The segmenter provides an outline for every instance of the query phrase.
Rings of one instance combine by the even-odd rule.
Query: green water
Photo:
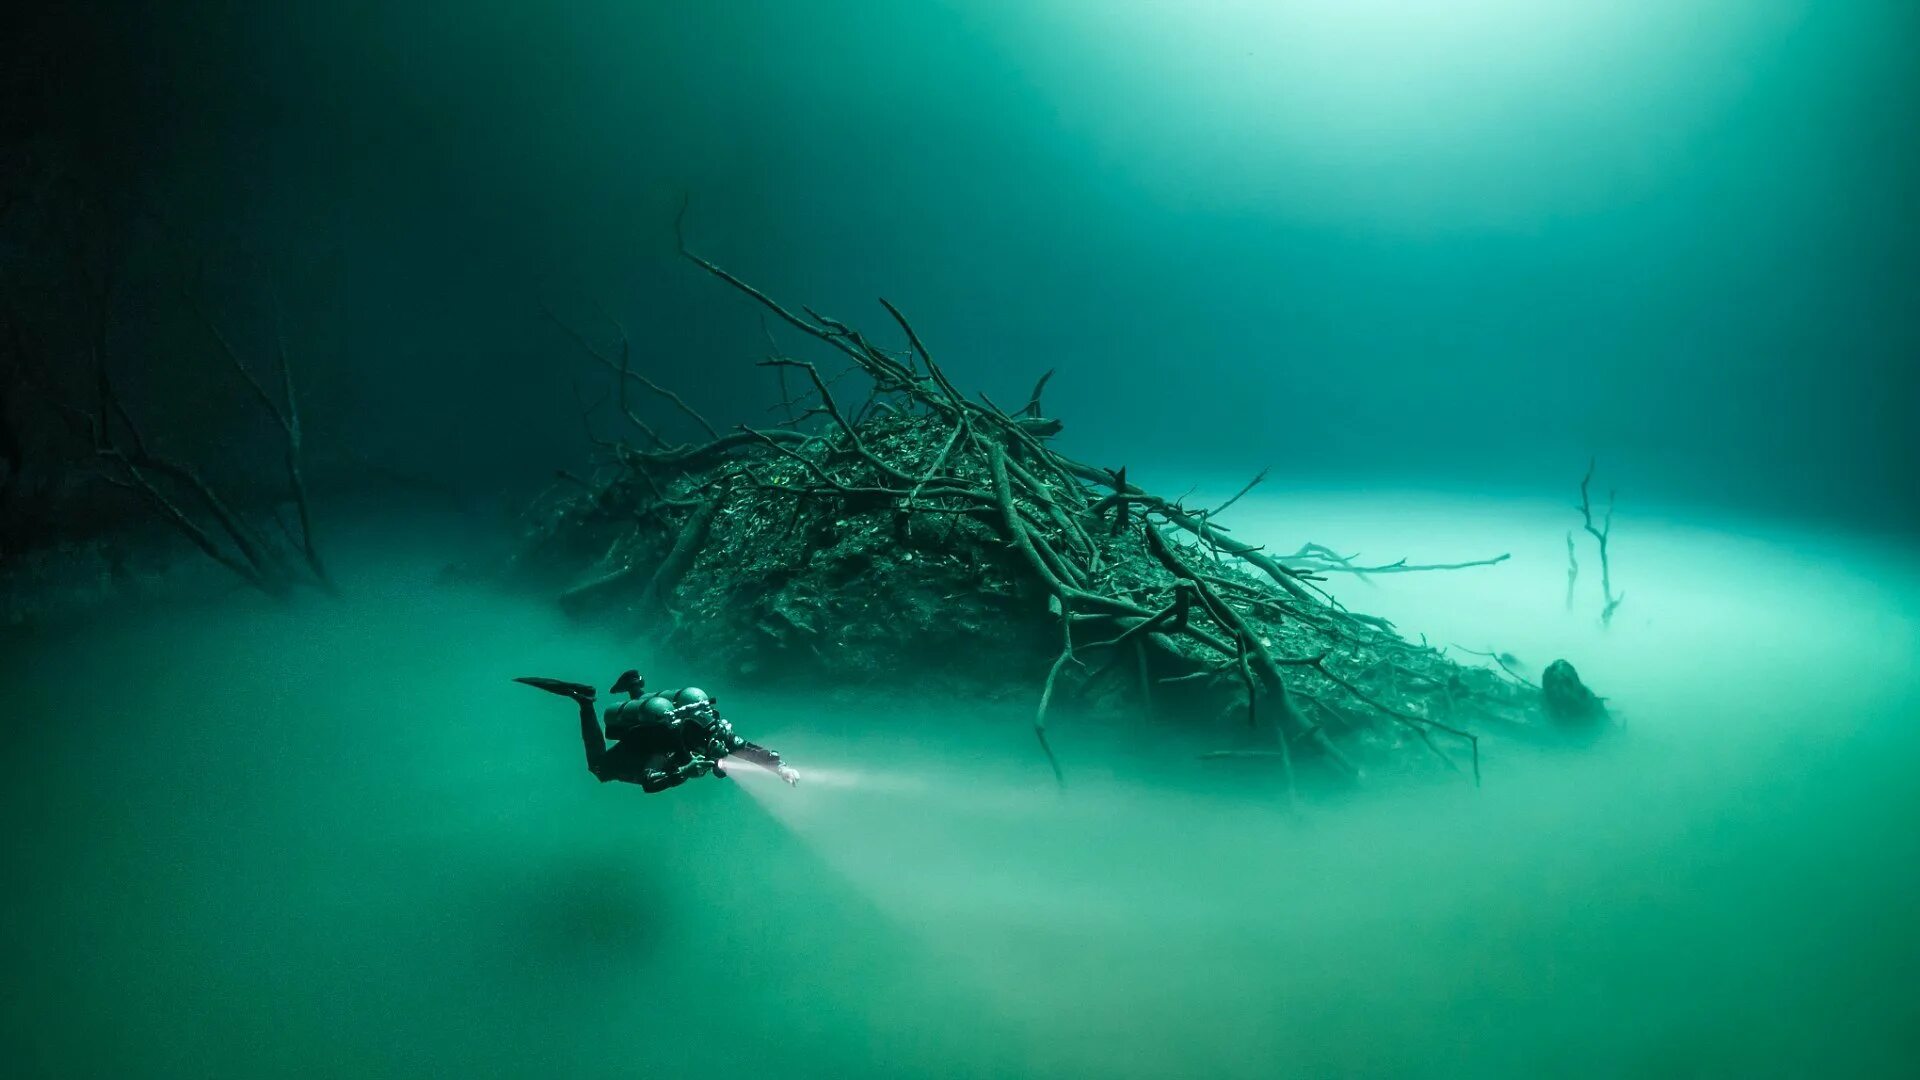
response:
[[[0,779],[9,881],[0,932],[10,984],[1,1033],[15,1076],[790,1075],[794,1076],[1905,1075],[1920,1052],[1912,896],[1920,881],[1915,670],[1920,575],[1911,560],[1844,538],[1670,522],[1617,541],[1629,600],[1608,634],[1563,609],[1558,505],[1440,496],[1331,494],[1249,499],[1241,532],[1287,542],[1301,519],[1374,551],[1413,531],[1433,555],[1513,547],[1514,561],[1490,571],[1349,585],[1343,595],[1442,639],[1509,648],[1531,663],[1571,654],[1627,719],[1621,737],[1585,753],[1543,753],[1491,742],[1485,786],[1388,780],[1286,814],[1272,777],[1199,763],[1192,735],[1152,725],[1123,732],[1065,715],[1055,734],[1071,783],[1058,793],[1027,732],[1029,701],[983,706],[889,694],[838,712],[744,687],[717,687],[741,730],[784,751],[807,775],[797,790],[754,774],[651,796],[586,776],[567,705],[504,681],[522,672],[601,679],[634,661],[664,683],[702,679],[607,632],[565,624],[546,604],[438,582],[455,533],[372,524],[338,552],[347,596],[278,607],[250,599],[100,613],[77,625],[12,632],[0,657],[12,737]]]
[[[181,294],[187,284],[271,388],[282,343],[299,382],[308,480],[341,597],[269,604],[219,577],[150,582],[98,609],[0,628],[0,1074],[39,1077],[1772,1077],[1920,1076],[1920,563],[1920,362],[1920,77],[1914,0],[580,0],[576,2],[12,4],[0,35],[0,430],[21,440],[0,499],[0,556],[68,573],[42,541],[140,528],[66,418],[98,415],[96,357],[157,449],[199,467],[234,507],[263,512],[281,489],[279,435]],[[1068,789],[1059,791],[1029,732],[1036,685],[987,703],[887,691],[847,707],[716,678],[615,628],[565,622],[550,599],[446,583],[440,570],[512,535],[507,515],[617,432],[626,403],[675,442],[707,432],[650,393],[582,415],[611,375],[541,315],[545,303],[613,355],[611,319],[632,331],[632,361],[724,430],[775,421],[768,349],[831,360],[682,259],[671,226],[685,204],[685,240],[780,301],[846,319],[887,349],[902,345],[875,296],[898,303],[959,387],[1017,409],[1043,371],[1063,453],[1210,506],[1273,466],[1227,524],[1281,552],[1311,540],[1380,561],[1515,556],[1494,569],[1335,583],[1344,602],[1441,643],[1573,662],[1623,720],[1613,738],[1576,753],[1485,740],[1484,782],[1383,776],[1289,812],[1274,774],[1197,758],[1216,737],[1171,724],[1051,717]],[[637,664],[656,685],[705,684],[747,736],[780,749],[806,776],[795,790],[750,773],[653,796],[588,778],[568,704],[507,681],[528,673],[596,682]],[[1590,546],[1575,610],[1563,603],[1568,501],[1590,455],[1621,496],[1613,569],[1627,600],[1603,633]],[[0,598],[0,621],[49,606],[90,587]],[[416,518],[424,501],[471,511],[456,521]]]

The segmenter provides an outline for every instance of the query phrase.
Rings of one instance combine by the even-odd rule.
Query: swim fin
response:
[[[596,689],[589,685],[542,677],[517,677],[513,681],[532,686],[556,694],[570,697],[578,701],[593,701],[596,696]]]

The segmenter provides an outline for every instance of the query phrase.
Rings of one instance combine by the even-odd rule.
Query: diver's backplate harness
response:
[[[644,692],[644,680],[635,669],[623,673],[608,692],[626,694],[628,699],[608,705],[602,713],[596,711],[596,690],[588,685],[536,677],[523,677],[515,680],[577,701],[588,768],[601,782],[620,781],[635,783],[650,793],[665,790],[705,774],[726,778],[725,758],[736,757],[771,771],[790,784],[798,784],[799,773],[785,764],[778,753],[741,738],[721,715],[716,700],[698,688],[688,687],[662,693]]]

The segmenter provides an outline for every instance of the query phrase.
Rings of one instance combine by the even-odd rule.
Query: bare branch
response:
[[[1040,376],[1030,394],[1029,399],[1023,411],[1025,415],[1036,418],[1041,416],[1041,399],[1043,391],[1056,371],[1050,368]]]
[[[1306,543],[1296,552],[1283,560],[1288,566],[1296,566],[1322,573],[1349,573],[1364,577],[1368,575],[1456,570],[1497,565],[1508,560],[1511,553],[1504,553],[1492,557],[1453,563],[1425,564],[1411,564],[1404,557],[1392,563],[1373,566],[1356,565],[1351,556],[1343,556],[1320,544]]]
[[[1614,492],[1609,490],[1607,508],[1602,524],[1596,528],[1593,519],[1593,513],[1589,490],[1596,466],[1596,459],[1590,459],[1589,467],[1580,484],[1581,503],[1578,508],[1582,514],[1584,530],[1596,539],[1599,555],[1603,601],[1601,623],[1603,628],[1608,627],[1615,612],[1624,598],[1624,593],[1616,595],[1611,587],[1609,552],[1609,543],[1614,503]]]
[[[702,415],[677,393],[656,383],[641,373],[633,369],[630,362],[630,338],[617,321],[619,357],[617,361],[595,346],[583,334],[560,318],[548,305],[542,303],[542,310],[550,320],[573,340],[590,356],[615,373],[621,382],[634,381],[649,391],[669,401],[677,409],[697,424],[713,439],[721,438],[719,431]],[[624,390],[622,396],[622,409],[627,412],[629,419],[648,433],[652,431],[625,408]],[[653,438],[661,447],[666,444],[653,434]]]
[[[1033,727],[1037,739],[1049,763],[1058,787],[1065,789],[1064,774],[1048,739],[1046,717],[1061,670],[1075,658],[1071,632],[1072,621],[1064,601],[1061,607],[1062,648],[1047,674],[1036,711]]]

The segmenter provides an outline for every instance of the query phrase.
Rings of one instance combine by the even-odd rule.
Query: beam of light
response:
[[[924,778],[898,768],[890,768],[883,763],[859,768],[829,766],[800,768],[800,790],[818,787],[833,789],[858,789],[868,792],[925,790],[929,785]],[[771,785],[787,786],[780,778],[765,770],[736,760],[729,760],[726,765],[729,778],[741,781],[755,788]]]
[[[774,820],[797,834],[832,829],[834,821],[843,819],[850,800],[880,799],[883,805],[924,804],[936,785],[925,776],[905,766],[882,761],[854,766],[833,764],[800,766],[800,783],[793,787],[771,772],[737,760],[728,763],[728,776]],[[816,837],[809,845],[818,849],[834,847],[833,843]]]

